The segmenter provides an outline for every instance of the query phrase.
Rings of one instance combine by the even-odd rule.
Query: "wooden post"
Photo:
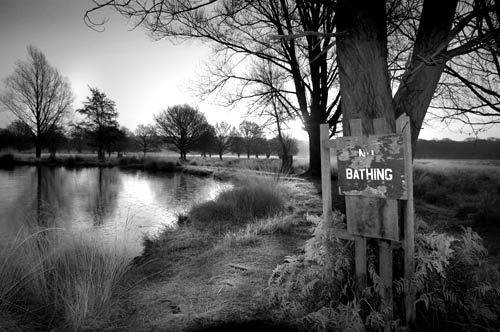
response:
[[[332,211],[332,202],[331,179],[331,169],[330,152],[330,148],[325,144],[329,139],[329,124],[320,124],[321,165],[322,185],[323,216],[326,223],[331,222],[333,218]]]
[[[405,295],[405,313],[406,323],[412,327],[415,323],[416,316],[415,301],[415,296],[413,288],[411,284],[414,275],[415,267],[414,255],[415,249],[415,235],[414,212],[413,183],[413,161],[411,141],[411,134],[409,118],[406,114],[402,114],[396,121],[397,132],[403,134],[404,138],[404,148],[405,170],[407,194],[407,200],[404,204],[404,241],[403,245],[404,249],[404,277],[410,284],[409,293]]]
[[[393,307],[392,277],[393,271],[392,248],[391,241],[380,239],[379,242],[379,272],[382,284],[381,300],[381,311],[386,313],[385,316],[387,320],[392,319]],[[391,219],[386,221],[386,224],[398,222],[397,205],[397,199],[386,199],[388,208],[391,213],[388,214],[384,217]],[[373,120],[374,130],[374,134],[384,134],[389,132],[387,123],[384,118],[378,118]]]
[[[367,283],[367,261],[366,257],[367,249],[367,241],[366,237],[360,236],[354,236],[355,246],[355,273],[358,291],[360,292],[366,287]],[[350,131],[351,136],[363,136],[362,123],[361,119],[354,119],[349,121]],[[347,196],[345,197],[346,203],[346,208],[350,206],[362,206],[359,202],[364,199],[363,197]],[[346,210],[346,217],[349,218],[349,210]]]

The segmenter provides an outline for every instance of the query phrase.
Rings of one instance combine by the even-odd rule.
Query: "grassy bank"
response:
[[[140,265],[132,271],[137,280],[143,280],[129,295],[133,303],[126,330],[171,331],[199,330],[220,325],[246,327],[252,326],[257,329],[265,328],[272,330],[288,328],[287,324],[274,321],[267,293],[267,281],[273,270],[286,256],[294,253],[309,234],[311,224],[304,219],[305,212],[318,213],[321,209],[319,197],[312,194],[316,189],[306,181],[280,182],[270,177],[254,177],[246,175],[235,181],[235,188],[221,194],[215,201],[196,205],[185,215],[179,217],[179,227],[167,228],[156,236],[145,240],[144,255],[136,261]]]
[[[56,330],[77,331],[98,330],[106,325],[110,311],[110,306],[119,284],[128,268],[128,259],[118,251],[106,249],[91,239],[75,238],[58,229],[23,230],[14,238],[0,246],[0,310],[1,314],[0,331],[41,331]]]

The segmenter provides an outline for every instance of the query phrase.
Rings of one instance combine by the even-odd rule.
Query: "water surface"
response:
[[[60,227],[76,234],[82,233],[91,234],[106,243],[124,243],[133,254],[139,254],[141,249],[141,240],[144,234],[154,234],[160,227],[174,225],[178,214],[186,211],[195,203],[212,199],[221,191],[231,185],[209,178],[202,178],[182,173],[152,174],[139,171],[124,171],[117,168],[96,168],[68,169],[61,167],[42,167],[19,167],[12,170],[0,170],[0,235],[5,236],[13,236],[24,226],[35,224],[48,227]]]

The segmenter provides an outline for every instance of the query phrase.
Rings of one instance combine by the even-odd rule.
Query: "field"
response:
[[[491,261],[499,265],[500,261],[500,160],[436,160],[420,159],[415,161],[414,174],[414,191],[416,199],[416,211],[419,215],[436,229],[452,233],[459,231],[461,227],[469,226],[483,237],[486,247],[489,251]]]

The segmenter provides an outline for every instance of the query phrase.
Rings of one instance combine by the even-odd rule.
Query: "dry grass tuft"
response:
[[[112,297],[120,281],[128,269],[128,258],[117,250],[103,248],[90,240],[76,239],[58,229],[44,229],[21,234],[0,247],[0,307],[3,312],[16,314],[21,312],[29,316],[38,317],[38,324],[50,329],[61,328],[72,331],[94,329],[104,322],[109,310]],[[0,321],[0,331],[5,327]]]

